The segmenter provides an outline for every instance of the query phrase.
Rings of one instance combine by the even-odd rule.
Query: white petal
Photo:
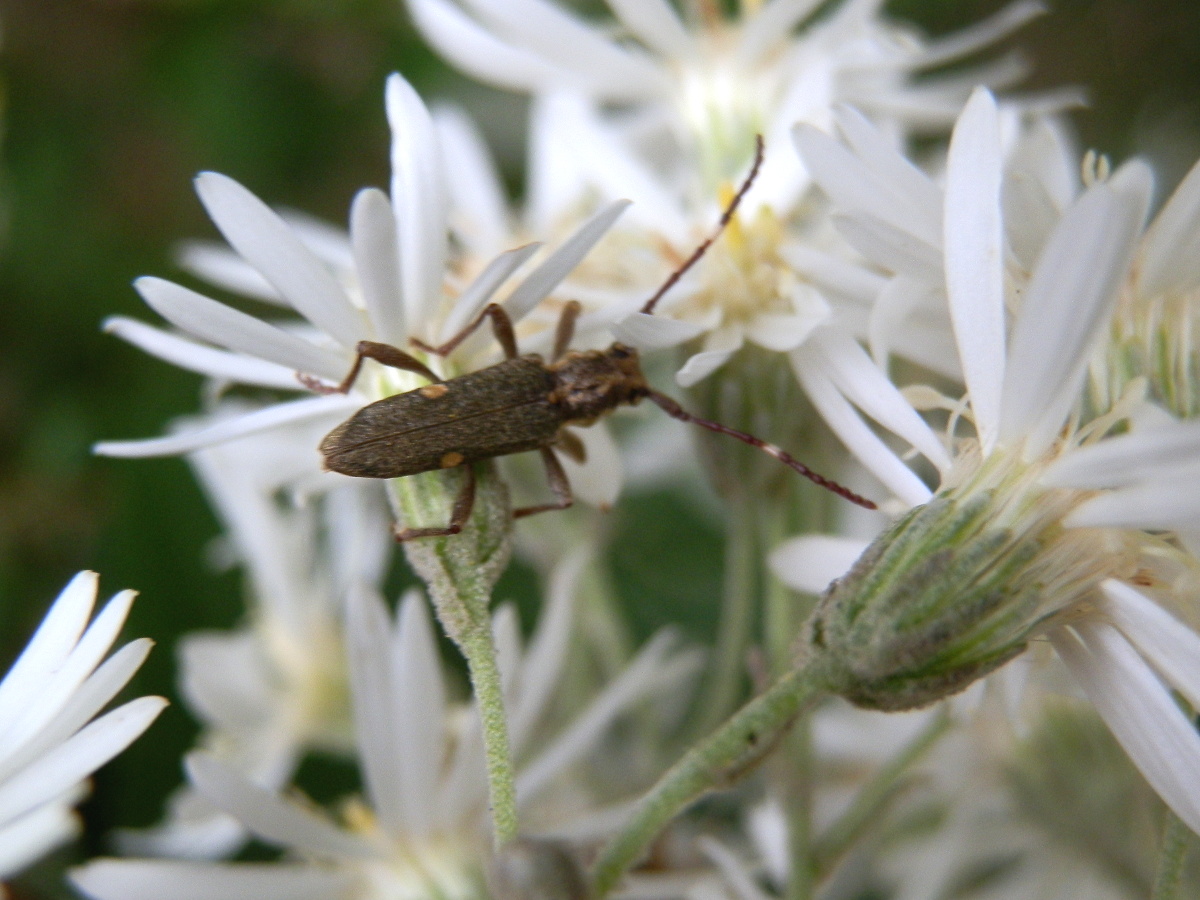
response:
[[[832,381],[852,403],[880,424],[908,442],[942,472],[948,471],[952,461],[936,435],[907,401],[884,372],[879,369],[856,341],[840,329],[832,326],[821,329],[809,342],[813,349],[812,358],[820,361]]]
[[[704,343],[704,350],[691,356],[675,375],[676,383],[683,387],[691,387],[725,364],[743,344],[744,336],[741,327],[724,327],[710,333]]]
[[[931,41],[911,58],[910,65],[914,68],[926,69],[952,62],[974,53],[988,48],[1047,11],[1045,4],[1031,0],[1018,0],[1001,9],[987,18],[940,38]]]
[[[192,752],[185,759],[185,767],[193,784],[209,801],[232,815],[263,840],[282,847],[333,859],[341,857],[364,858],[374,855],[371,848],[352,834],[342,831],[326,818],[311,809],[259,787],[226,766],[209,753]]]
[[[821,313],[794,315],[763,313],[758,315],[746,325],[745,335],[746,339],[766,349],[778,352],[784,352],[794,349],[804,343],[818,326],[824,323],[832,311],[825,303],[825,311]]]
[[[630,201],[620,200],[609,204],[591,217],[515,288],[502,304],[514,322],[519,321],[559,285],[591,250],[629,205]]]
[[[386,194],[374,187],[359,191],[352,204],[350,219],[351,241],[355,264],[366,310],[373,326],[373,337],[377,340],[398,346],[403,344],[408,336],[403,298],[400,280],[398,240],[394,212]]]
[[[386,90],[386,109],[392,136],[391,155],[392,175],[390,193],[396,221],[400,282],[408,330],[415,332],[439,310],[442,304],[444,272],[448,253],[444,182],[445,174],[431,118],[423,102],[408,82],[397,73],[388,78]]]
[[[352,900],[354,885],[351,873],[304,863],[273,862],[269,863],[209,863],[168,860],[133,860],[99,859],[71,871],[70,879],[75,888],[94,900]]]
[[[233,248],[257,269],[298,312],[345,347],[353,347],[362,336],[363,325],[360,317],[324,263],[318,260],[281,218],[254,195],[234,180],[214,172],[204,172],[196,178],[196,189],[209,215]]]
[[[1147,298],[1169,291],[1182,292],[1190,290],[1200,283],[1200,161],[1192,167],[1155,219],[1144,238],[1140,271],[1138,275],[1138,289]]]
[[[70,802],[54,802],[46,805],[0,827],[0,881],[9,879],[47,853],[76,836],[81,830],[79,819],[73,812]]]
[[[696,52],[695,43],[673,8],[664,0],[606,0],[607,4],[630,32],[645,45],[668,57],[687,58]]]
[[[237,294],[291,309],[290,305],[281,297],[276,289],[251,265],[226,245],[215,241],[189,240],[177,246],[175,256],[180,267],[210,284]]]
[[[446,184],[456,233],[468,245],[474,258],[490,258],[502,252],[509,241],[508,204],[501,178],[483,137],[469,116],[457,107],[441,106],[433,109],[433,120],[445,161],[444,171],[455,173]]]
[[[118,316],[105,319],[103,326],[105,331],[115,335],[149,354],[181,368],[220,380],[286,390],[300,389],[295,368],[283,366],[257,358],[215,349],[194,342],[138,321]]]
[[[599,97],[606,100],[639,99],[666,89],[666,78],[647,54],[609,40],[599,31],[565,10],[544,0],[509,0],[501,5],[488,0],[465,0],[476,14],[489,22],[507,38],[566,70],[576,73],[586,80]]]
[[[542,246],[538,243],[530,243],[503,253],[491,261],[459,297],[445,320],[438,338],[440,342],[446,342],[459,333],[482,309],[491,299],[497,289]]]
[[[284,425],[318,419],[333,419],[346,415],[363,404],[361,398],[337,394],[304,399],[272,405],[244,415],[219,421],[214,424],[163,437],[136,441],[113,441],[96,443],[92,451],[98,455],[124,458],[135,458],[180,455],[202,448]],[[318,464],[314,447],[314,468]]]
[[[642,350],[655,350],[676,346],[699,336],[704,330],[703,326],[692,322],[637,312],[627,316],[612,325],[611,332],[617,341]]]
[[[177,327],[204,340],[302,372],[319,376],[337,382],[349,368],[345,355],[315,345],[281,329],[171,282],[153,277],[141,277],[135,283],[135,287],[149,306]]]
[[[735,853],[713,838],[701,835],[697,842],[699,848],[710,861],[716,866],[724,881],[729,887],[735,900],[770,900],[770,895],[759,887],[749,869]]]
[[[832,215],[832,222],[853,248],[873,263],[891,272],[919,281],[934,282],[943,275],[943,255],[939,247],[918,238],[906,229],[894,226],[868,213]]]
[[[977,429],[985,455],[990,452],[997,438],[1004,377],[1005,339],[1003,232],[1000,201],[1003,160],[998,116],[994,99],[986,89],[978,88],[972,95],[953,132],[948,155],[944,225],[946,287],[955,335]]]
[[[403,807],[397,811],[409,830],[416,835],[425,835],[432,826],[436,813],[436,802],[440,771],[444,755],[444,727],[446,719],[446,691],[436,639],[427,602],[415,591],[403,599],[397,617],[397,634],[393,643],[391,663],[392,672],[391,697],[397,727],[392,736],[392,751],[399,757],[403,791]]]
[[[43,755],[12,778],[0,785],[0,822],[22,815],[61,794],[102,766],[122,751],[148,727],[167,704],[161,697],[142,697],[121,706],[93,722],[66,741]]]
[[[1200,466],[1194,466],[1177,478],[1136,485],[1107,492],[1087,500],[1068,515],[1063,522],[1070,527],[1116,527],[1158,530],[1194,530],[1200,522]]]
[[[1100,608],[1136,648],[1141,655],[1164,679],[1169,685],[1180,692],[1194,709],[1200,709],[1200,635],[1152,600],[1126,584],[1110,579],[1101,585],[1104,596]]]
[[[1079,639],[1061,630],[1048,635],[1057,651],[1082,685],[1090,700],[1143,775],[1164,801],[1193,831],[1200,832],[1200,785],[1195,776],[1200,760],[1200,735],[1150,669],[1113,627],[1095,623],[1080,623],[1074,627]]]
[[[1043,483],[1049,486],[1101,489],[1135,484],[1148,479],[1163,479],[1168,471],[1200,462],[1200,421],[1193,420],[1137,430],[1070,451],[1050,466],[1043,477]]]
[[[933,494],[915,474],[865,424],[830,379],[818,359],[814,359],[809,352],[810,343],[789,355],[793,367],[808,397],[837,436],[864,466],[901,500],[913,506],[927,502]]]
[[[797,590],[813,594],[821,594],[833,580],[844,575],[867,547],[867,542],[860,539],[827,535],[807,535],[786,541],[771,552],[768,561],[772,571],[783,583]]]
[[[0,733],[6,733],[15,717],[22,714],[32,691],[40,690],[45,681],[66,659],[84,631],[94,605],[99,577],[94,571],[80,571],[68,584],[59,595],[21,654],[0,683]]]
[[[1128,176],[1123,184],[1110,183],[1093,186],[1066,211],[1043,251],[1029,285],[1012,333],[1003,393],[1000,439],[1010,446],[1025,438],[1025,454],[1036,457],[1053,440],[1077,395],[1093,341],[1107,323],[1120,281],[1125,276],[1148,203],[1151,185],[1148,169],[1128,167]]]
[[[350,682],[356,740],[366,795],[385,827],[393,834],[401,833],[405,799],[400,754],[396,752],[400,729],[396,723],[390,673],[392,623],[381,598],[373,589],[360,584],[352,587],[347,598],[347,635]]]
[[[755,62],[764,53],[785,40],[797,23],[806,18],[821,4],[821,0],[774,0],[763,6],[742,26],[738,49],[738,59],[747,63]]]
[[[587,553],[576,550],[554,568],[546,592],[546,599],[538,618],[538,623],[520,670],[520,689],[511,709],[509,722],[513,756],[521,753],[548,701],[553,695],[569,648],[574,608],[580,574],[589,560]]]
[[[579,501],[602,510],[611,509],[619,496],[624,482],[624,469],[621,452],[606,423],[599,422],[589,427],[572,431],[583,442],[587,461],[581,465],[566,455],[555,451],[572,487],[573,494]]]

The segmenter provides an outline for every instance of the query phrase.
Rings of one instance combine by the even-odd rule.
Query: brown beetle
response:
[[[582,444],[565,426],[586,426],[618,407],[649,399],[671,416],[735,438],[762,450],[812,481],[863,507],[876,508],[872,502],[817,474],[780,449],[757,437],[687,413],[671,398],[652,389],[642,373],[637,350],[616,342],[605,350],[569,351],[581,305],[572,300],[565,306],[557,327],[550,363],[537,354],[519,354],[511,320],[499,305],[490,304],[454,338],[435,348],[415,339],[411,342],[424,351],[445,357],[489,318],[506,360],[484,369],[444,381],[417,358],[391,345],[367,341],[359,342],[355,364],[337,391],[348,392],[366,358],[424,376],[430,385],[370,403],[328,434],[319,445],[327,469],[356,477],[395,478],[433,470],[464,466],[466,477],[447,527],[396,529],[397,541],[457,534],[463,529],[473,506],[475,486],[472,462],[533,450],[541,454],[556,502],[515,509],[514,518],[570,506],[573,498],[567,477],[551,448],[556,447],[581,460]],[[651,314],[658,301],[704,253],[728,223],[751,184],[762,162],[762,142],[759,138],[751,172],[722,215],[716,229],[666,281],[640,311]]]

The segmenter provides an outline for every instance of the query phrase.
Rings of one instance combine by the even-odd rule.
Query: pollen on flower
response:
[[[793,299],[798,283],[796,275],[780,258],[779,249],[785,235],[779,219],[767,208],[762,208],[750,219],[736,214],[728,225],[723,239],[717,242],[701,262],[703,288],[685,305],[698,318],[712,317],[722,324],[748,324],[763,313],[791,314],[795,312]],[[722,203],[726,202],[732,193],[727,186],[722,192]]]

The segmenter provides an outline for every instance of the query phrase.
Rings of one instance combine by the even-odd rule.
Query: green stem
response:
[[[1191,840],[1191,831],[1169,808],[1166,813],[1166,819],[1152,895],[1152,900],[1177,900],[1180,896],[1180,888],[1183,878],[1184,865]]]
[[[900,780],[908,769],[947,732],[951,718],[943,712],[935,717],[915,738],[873,776],[856,795],[850,806],[828,828],[814,847],[813,856],[817,877],[822,878],[829,874],[844,855],[878,817],[885,805],[895,796]]]
[[[814,895],[817,882],[812,818],[814,755],[812,743],[811,717],[803,716],[786,739],[786,756],[777,761],[774,783],[781,796],[787,826],[788,852],[790,863],[789,877],[785,890],[785,900],[809,900]]]
[[[743,692],[748,651],[755,611],[754,587],[759,565],[753,525],[750,519],[751,500],[742,499],[731,502],[730,526],[726,543],[722,598],[716,645],[706,689],[698,695],[704,699],[694,736],[708,734],[734,709]]]
[[[476,627],[471,627],[463,634],[462,649],[467,660],[470,677],[482,724],[482,732],[485,749],[489,796],[495,843],[498,848],[517,836],[518,830],[514,772],[511,757],[501,680],[490,623],[487,619]]]
[[[659,781],[642,800],[621,832],[603,848],[591,874],[592,897],[599,900],[614,888],[626,870],[638,860],[661,829],[688,805],[708,791],[730,784],[751,769],[773,748],[800,711],[824,692],[824,673],[813,666],[801,666],[790,671],[765,692],[745,705],[712,734],[688,751]]]

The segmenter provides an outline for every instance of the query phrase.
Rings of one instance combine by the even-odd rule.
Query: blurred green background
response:
[[[517,98],[481,87],[447,69],[417,38],[398,0],[6,0],[0,4],[0,101],[3,107],[0,176],[0,670],[8,665],[62,585],[81,567],[100,571],[104,596],[126,586],[143,592],[125,633],[152,636],[160,643],[135,687],[138,692],[171,692],[173,635],[199,627],[232,624],[241,608],[237,576],[213,574],[203,556],[218,528],[181,460],[97,460],[88,450],[97,439],[149,436],[197,405],[198,379],[99,333],[100,320],[115,312],[153,320],[129,285],[141,273],[179,277],[170,254],[176,240],[213,234],[189,182],[203,168],[229,173],[265,199],[344,223],[352,193],[363,184],[386,186],[388,139],[382,104],[383,81],[390,71],[402,71],[426,98],[452,98],[475,113],[499,154],[513,191],[519,190],[524,106]],[[1136,152],[1152,156],[1168,190],[1200,154],[1200,5],[1193,0],[1063,0],[1011,42],[1025,48],[1035,67],[1027,87],[1084,86],[1093,104],[1075,116],[1083,141],[1121,160]],[[719,530],[675,497],[624,500],[615,515],[621,590],[651,598],[672,585],[719,587]],[[178,705],[98,780],[95,798],[85,808],[92,829],[80,853],[101,852],[104,828],[153,821],[193,732]],[[935,34],[969,24],[1003,5],[1003,0],[896,0],[888,9]],[[643,630],[673,618],[679,605],[643,609]],[[26,896],[55,895],[34,878]]]

